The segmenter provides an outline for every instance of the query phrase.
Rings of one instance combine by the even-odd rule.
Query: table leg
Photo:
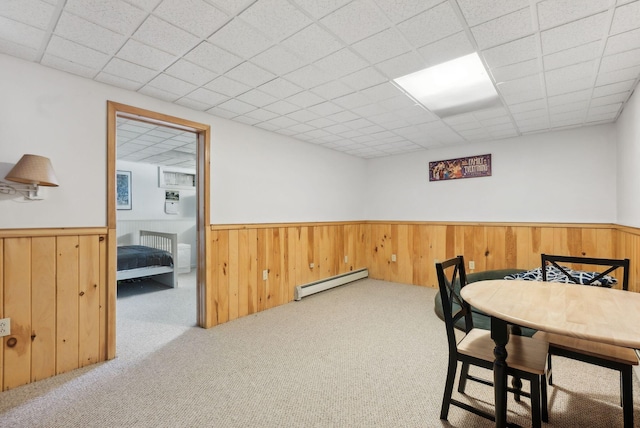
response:
[[[506,360],[507,356],[506,345],[509,339],[508,326],[506,322],[495,317],[491,317],[491,336],[495,343],[494,354],[495,358],[493,367],[494,377],[495,413],[495,419],[496,427],[501,428],[506,427],[507,401],[507,365]]]

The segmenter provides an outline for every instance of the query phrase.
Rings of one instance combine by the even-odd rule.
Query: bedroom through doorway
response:
[[[115,229],[117,262],[115,291],[117,351],[119,357],[132,358],[149,353],[169,342],[188,329],[198,325],[198,293],[199,231],[198,227],[199,209],[198,150],[199,132],[178,125],[138,116],[116,114],[115,122]]]

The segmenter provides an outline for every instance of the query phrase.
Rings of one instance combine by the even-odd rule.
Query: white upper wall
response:
[[[211,149],[211,223],[240,223],[361,220],[364,216],[364,185],[366,161],[290,138],[124,90],[0,54],[0,93],[4,94],[0,108],[0,180],[25,152],[50,157],[61,187],[46,189],[48,197],[42,201],[24,203],[21,197],[0,195],[0,228],[65,227],[98,227],[106,225],[106,107],[109,100],[210,125],[212,130]]]
[[[618,166],[617,170],[618,208],[618,215],[616,223],[633,227],[640,227],[640,177],[638,166],[640,162],[640,96],[635,92],[627,103],[617,123],[618,133]]]
[[[372,160],[368,163],[367,180],[367,205],[366,218],[372,220],[459,221],[514,222],[613,223],[616,219],[616,125],[609,124],[570,130],[531,135],[492,142],[464,145]],[[486,177],[429,182],[428,162],[483,154],[492,154],[492,177]]]

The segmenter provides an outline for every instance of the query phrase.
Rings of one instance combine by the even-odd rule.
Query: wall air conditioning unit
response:
[[[175,167],[158,166],[158,185],[160,188],[179,189],[188,189],[195,190],[196,186],[196,171],[192,169]]]

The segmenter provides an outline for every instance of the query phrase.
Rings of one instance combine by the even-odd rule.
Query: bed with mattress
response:
[[[126,245],[117,247],[117,280],[122,280],[146,277],[152,276],[154,280],[171,287],[177,287],[177,275],[175,269],[177,262],[178,241],[177,234],[151,231],[140,230],[139,245]]]

